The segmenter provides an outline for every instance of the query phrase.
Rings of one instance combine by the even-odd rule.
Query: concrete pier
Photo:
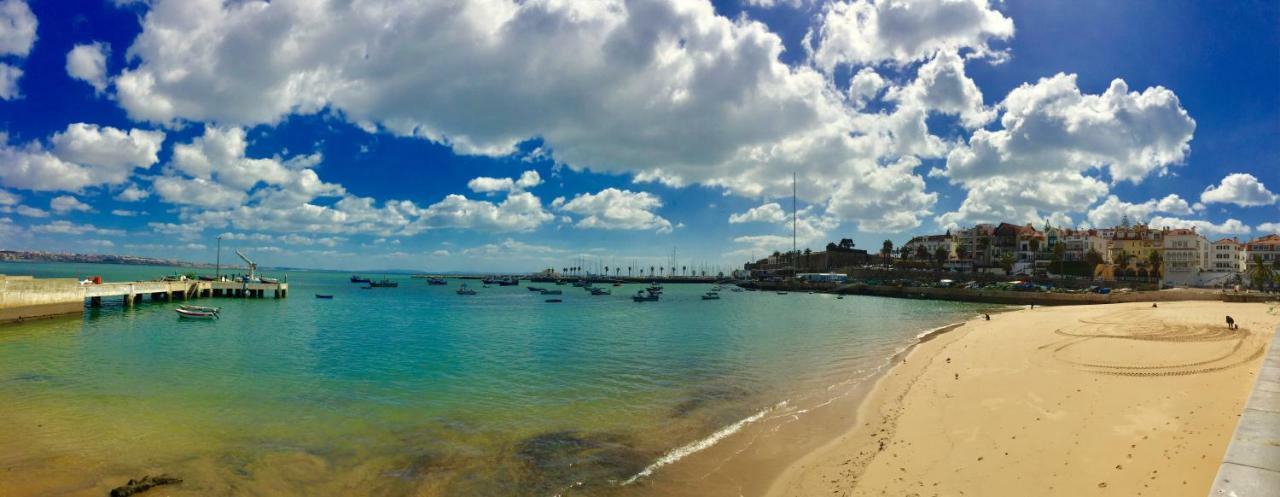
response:
[[[95,285],[81,285],[77,279],[71,278],[36,279],[29,276],[12,276],[0,275],[0,324],[5,323],[80,313],[84,311],[86,298],[92,308],[101,306],[104,298],[120,298],[126,308],[142,302],[143,295],[149,295],[152,302],[183,300],[206,297],[250,297],[263,298],[269,291],[276,298],[286,298],[288,293],[288,283],[247,283],[227,281],[155,281],[104,283]]]

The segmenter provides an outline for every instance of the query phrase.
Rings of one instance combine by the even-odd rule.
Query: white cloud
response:
[[[0,55],[13,55],[19,57],[26,57],[30,52],[35,41],[38,23],[36,18],[24,0],[5,0],[0,2]]]
[[[131,184],[114,197],[117,200],[125,202],[136,202],[151,196],[149,191],[139,188],[137,185]]]
[[[1036,177],[1002,177],[992,178],[970,187],[966,197],[957,211],[941,214],[937,219],[938,226],[949,229],[981,223],[1011,222],[1041,224],[1047,218],[1063,218],[1067,212],[1083,211],[1108,192],[1108,186],[1097,179],[1070,173],[1045,173]]]
[[[1200,201],[1206,204],[1215,203],[1229,203],[1244,207],[1269,205],[1280,202],[1280,196],[1269,191],[1264,184],[1251,174],[1245,173],[1232,173],[1223,178],[1219,185],[1210,186],[1201,194]]]
[[[772,202],[748,209],[745,213],[730,214],[729,223],[734,224],[752,222],[781,223],[788,218],[782,207],[777,202]]]
[[[105,178],[111,183],[122,183],[135,168],[148,168],[158,161],[158,154],[165,137],[165,132],[134,129],[127,131],[107,126],[83,123],[71,123],[64,131],[54,134],[50,140],[53,145],[53,154],[66,161],[93,167],[97,174]]]
[[[13,100],[21,97],[21,91],[18,82],[21,77],[24,73],[23,70],[10,64],[0,63],[0,100]]]
[[[45,210],[25,205],[19,205],[12,211],[22,216],[28,217],[41,218],[49,217],[50,214]]]
[[[0,206],[10,206],[16,204],[21,200],[20,196],[4,190],[0,190]]]
[[[1014,35],[1014,22],[990,6],[986,0],[919,0],[915,1],[887,0],[834,1],[826,5],[817,28],[806,35],[814,64],[830,73],[837,65],[888,62],[902,64],[925,59],[939,51],[955,51],[970,49],[981,55],[990,52],[989,41],[1007,39]]]
[[[516,192],[525,190],[535,187],[543,182],[537,171],[530,170],[522,173],[520,177],[515,179],[509,178],[478,177],[471,180],[467,183],[468,188],[477,193],[485,193],[492,194],[502,192]]]
[[[450,254],[448,250],[440,249],[439,249],[432,252],[431,255],[435,257],[448,257]]]
[[[138,211],[119,209],[115,209],[111,211],[111,214],[115,216],[126,217],[135,217],[141,214],[143,214]]]
[[[948,51],[939,53],[919,68],[917,79],[906,87],[892,91],[888,98],[900,101],[900,105],[920,108],[946,114],[959,115],[965,127],[971,129],[982,127],[995,118],[996,110],[985,107],[982,94],[975,82],[965,74],[965,61],[956,53]]]
[[[539,198],[527,192],[516,192],[510,194],[500,203],[472,200],[460,195],[452,194],[424,209],[420,217],[414,224],[414,229],[419,230],[447,228],[470,229],[480,231],[530,231],[554,219],[553,215],[543,209]]]
[[[1148,175],[1181,162],[1189,151],[1195,124],[1172,92],[1162,87],[1149,88],[1140,93],[1130,92],[1125,82],[1116,78],[1102,95],[1085,95],[1076,87],[1076,75],[1059,74],[1015,89],[1002,101],[1001,129],[995,131],[977,130],[967,144],[950,152],[945,173],[955,182],[970,183],[981,182],[993,177],[1067,171],[1081,172],[1091,169],[1107,169],[1114,181],[1128,180],[1136,183]]]
[[[937,193],[926,193],[923,179],[912,172],[919,164],[919,160],[909,156],[887,166],[872,169],[860,177],[842,179],[837,183],[828,205],[828,212],[844,219],[858,219],[859,230],[877,232],[892,232],[914,228],[920,225],[919,218],[928,215],[937,198]]]
[[[247,195],[242,191],[230,188],[214,181],[202,178],[184,178],[168,176],[164,176],[153,179],[153,188],[160,198],[168,202],[181,205],[190,205],[208,208],[220,208],[233,207],[241,204],[247,199]]]
[[[1135,204],[1120,200],[1116,195],[1109,195],[1105,201],[1089,211],[1087,219],[1091,226],[1102,228],[1117,226],[1126,216],[1131,223],[1144,222],[1156,213],[1188,215],[1194,212],[1191,206],[1183,199],[1175,194],[1171,194],[1161,199],[1152,199],[1145,202]]]
[[[595,194],[587,193],[578,194],[558,209],[583,217],[574,225],[580,228],[588,228],[612,230],[655,230],[660,233],[670,233],[673,224],[653,211],[662,207],[662,202],[658,197],[647,192],[635,192],[613,188],[607,188]]]
[[[1154,228],[1194,228],[1200,233],[1206,235],[1229,234],[1246,234],[1252,231],[1250,227],[1235,219],[1228,219],[1220,224],[1215,224],[1209,221],[1176,218],[1160,216],[1155,216],[1147,223]]]
[[[83,81],[91,85],[98,94],[105,91],[108,83],[107,78],[107,57],[111,48],[105,43],[97,42],[88,44],[78,44],[69,51],[66,57],[66,70],[69,76],[75,79]]]
[[[0,133],[0,184],[10,187],[40,191],[55,191],[60,190],[75,191],[101,182],[92,170],[57,158],[34,143],[21,147],[16,147],[9,144],[7,135]]]
[[[66,195],[61,195],[50,200],[50,208],[55,212],[59,214],[64,214],[73,211],[88,212],[93,210],[91,206],[82,202],[74,196]]]
[[[62,220],[58,220],[42,225],[31,226],[30,231],[37,233],[59,234],[72,235],[84,235],[88,234],[104,236],[123,236],[125,231],[117,229],[112,229],[100,228],[93,225],[85,224],[76,224],[69,221]]]
[[[1264,234],[1272,233],[1275,234],[1280,234],[1280,222],[1268,222],[1259,224],[1256,228],[1259,233]]]
[[[809,206],[798,211],[794,230],[795,242],[799,250],[825,245],[830,232],[838,227],[840,223],[838,219],[832,216],[821,216],[815,214],[816,206]],[[745,256],[748,252],[768,253],[776,250],[785,252],[791,250],[793,241],[792,219],[785,217],[785,223],[779,226],[785,229],[785,234],[769,234],[740,236],[734,238],[734,242],[747,246],[731,253]]]
[[[870,67],[865,67],[861,69],[851,78],[848,90],[848,96],[855,109],[860,109],[865,106],[868,102],[876,98],[884,88],[888,87],[888,82],[876,72],[874,68]]]
[[[507,257],[527,257],[531,255],[560,253],[564,251],[553,247],[530,244],[508,238],[498,244],[488,244],[462,250],[463,255],[490,257],[502,256]],[[448,256],[448,251],[438,251],[443,253]]]

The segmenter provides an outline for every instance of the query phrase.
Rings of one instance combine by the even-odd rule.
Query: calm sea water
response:
[[[970,304],[822,295],[722,291],[722,301],[701,301],[709,285],[669,285],[660,303],[633,303],[629,298],[641,285],[612,288],[614,296],[595,296],[566,285],[559,305],[521,287],[477,288],[479,296],[456,296],[457,279],[444,288],[402,275],[399,288],[362,290],[338,272],[289,272],[289,299],[205,299],[196,303],[223,307],[222,319],[208,322],[178,320],[171,304],[147,302],[129,310],[110,300],[82,317],[0,327],[0,415],[8,434],[0,434],[0,481],[33,471],[48,479],[41,492],[92,493],[122,476],[165,471],[188,480],[170,495],[602,495],[644,471],[672,452],[782,402],[819,402],[830,384],[863,378],[925,330],[969,317],[980,308]],[[103,275],[107,280],[143,279],[175,272],[170,268],[95,265],[2,263],[0,273],[63,276]],[[314,293],[334,294],[334,300],[315,300]]]

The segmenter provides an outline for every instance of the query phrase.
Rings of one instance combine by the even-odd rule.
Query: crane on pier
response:
[[[257,264],[244,255],[239,249],[235,250],[236,255],[242,259],[247,265],[249,270],[248,277],[248,281],[254,281],[256,277]]]

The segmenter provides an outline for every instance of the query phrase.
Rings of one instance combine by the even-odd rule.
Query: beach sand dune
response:
[[[857,426],[789,466],[767,492],[773,496],[1062,496],[1205,496],[1257,373],[1265,347],[1280,320],[1280,311],[1272,304],[1231,304],[1215,302],[1171,302],[1154,309],[1145,303],[1039,308],[995,315],[990,322],[978,319],[920,345],[884,377],[860,409]],[[1224,320],[1229,313],[1239,324],[1239,330],[1227,330]]]

